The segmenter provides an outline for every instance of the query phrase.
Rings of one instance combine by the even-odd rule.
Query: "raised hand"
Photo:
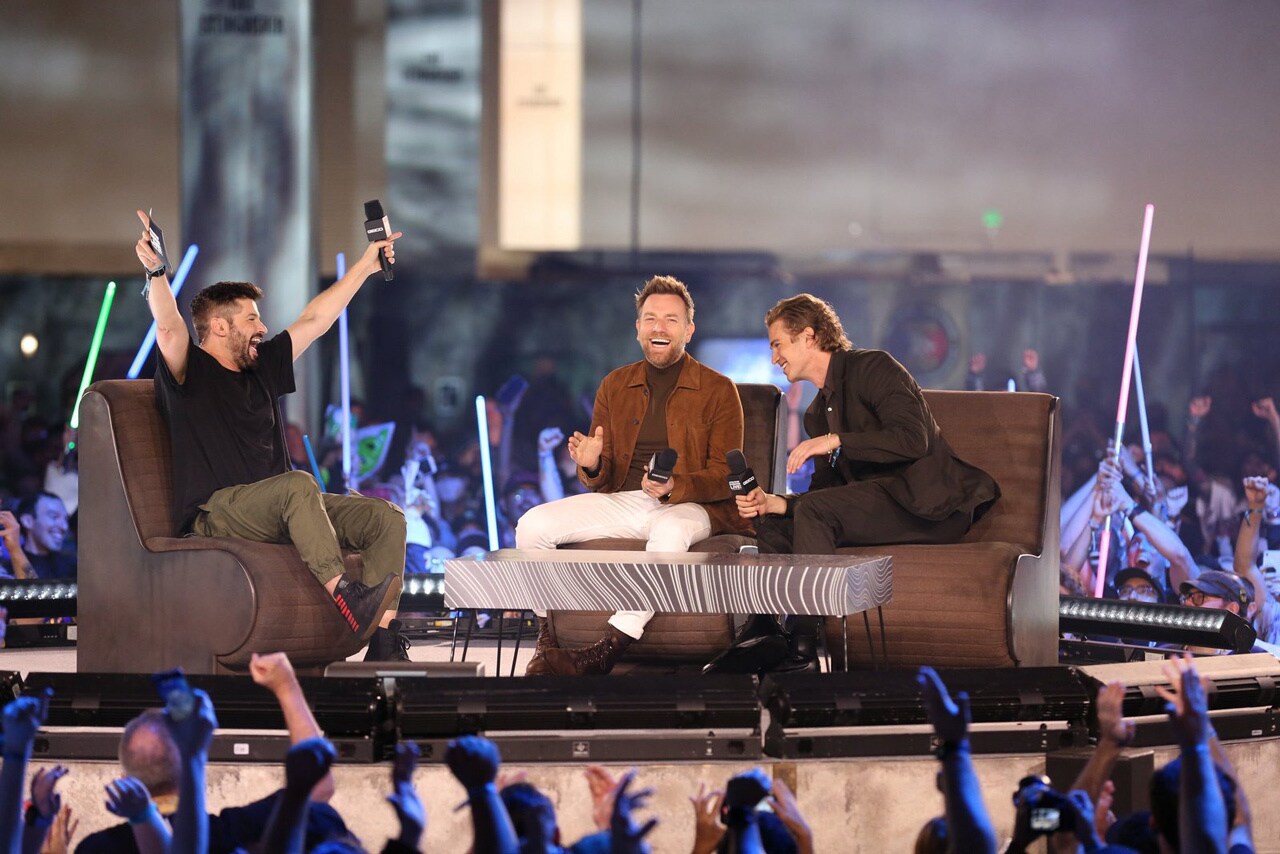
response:
[[[795,795],[781,778],[774,778],[772,782],[772,795],[770,800],[773,812],[789,831],[796,842],[798,851],[802,854],[813,851],[812,832],[800,809]]]
[[[1063,826],[1070,822],[1070,829],[1081,843],[1085,846],[1085,850],[1092,850],[1102,845],[1095,824],[1095,808],[1087,792],[1077,789],[1066,794],[1065,801],[1069,815],[1062,816],[1067,820],[1062,822]]]
[[[386,799],[396,812],[401,828],[399,839],[402,844],[416,850],[427,824],[426,812],[413,784],[413,777],[420,754],[417,744],[411,741],[402,741],[397,743],[392,768],[392,779],[393,791]]]
[[[1129,745],[1133,740],[1135,732],[1135,722],[1123,717],[1122,705],[1125,692],[1124,684],[1119,681],[1111,681],[1098,691],[1095,704],[1099,736],[1121,747]]]
[[[1280,425],[1280,412],[1278,412],[1272,397],[1266,397],[1253,401],[1251,407],[1253,414],[1257,417],[1264,420],[1273,425]]]
[[[732,777],[726,785],[724,800],[725,806],[731,809],[754,809],[758,803],[771,793],[772,786],[771,781],[762,769],[756,768]]]
[[[367,270],[366,275],[371,275],[381,269],[381,265],[378,255],[379,249],[384,249],[389,264],[395,264],[394,241],[403,236],[403,232],[394,232],[385,240],[370,242],[357,263]]]
[[[188,758],[206,754],[214,733],[218,725],[211,701],[207,693],[200,689],[193,689],[194,706],[192,712],[181,720],[175,720],[166,708],[164,714],[169,730],[183,757]]]
[[[148,790],[142,782],[132,776],[125,776],[105,785],[106,797],[105,808],[111,813],[131,823],[137,823],[153,806]]]
[[[619,782],[618,778],[602,766],[596,765],[588,765],[584,771],[591,795],[593,808],[592,813],[595,825],[598,830],[608,829],[613,808],[613,801]]]
[[[700,783],[697,794],[689,798],[694,811],[695,821],[695,838],[692,854],[712,854],[716,852],[725,833],[725,828],[719,821],[720,810],[724,795],[722,790],[707,790],[705,783]]]
[[[479,736],[462,736],[449,743],[445,755],[446,763],[455,777],[468,790],[494,783],[501,760],[497,747],[489,740]]]
[[[1029,372],[1033,372],[1037,370],[1039,366],[1039,359],[1038,352],[1034,349],[1028,348],[1023,350],[1022,361],[1024,369]]]
[[[336,752],[332,744],[325,738],[310,738],[299,742],[291,747],[285,756],[286,787],[295,792],[309,793],[326,775],[336,759]]]
[[[1245,497],[1248,509],[1252,510],[1264,508],[1270,487],[1270,481],[1264,477],[1245,477],[1243,482]]]
[[[926,716],[939,739],[946,743],[956,743],[967,739],[967,728],[970,722],[969,698],[966,692],[959,693],[953,701],[941,679],[931,667],[925,666],[918,671],[917,682],[921,689],[922,700]]]
[[[637,827],[633,820],[633,811],[645,807],[648,799],[654,793],[650,787],[634,793],[629,791],[637,772],[633,768],[622,777],[616,793],[610,825],[610,854],[647,854],[649,847],[643,840],[658,824],[658,819],[652,818],[642,826]]]
[[[16,754],[23,753],[29,756],[35,737],[47,714],[47,704],[52,695],[52,689],[46,687],[41,693],[22,696],[5,705],[3,712],[4,749],[6,754]]]
[[[1198,421],[1208,415],[1211,410],[1212,399],[1211,396],[1198,396],[1191,399],[1188,405],[1188,415],[1190,419]]]
[[[969,363],[969,372],[979,374],[986,370],[987,359],[984,353],[979,352],[971,355]]]
[[[277,652],[260,655],[256,653],[252,654],[249,666],[250,674],[256,684],[263,686],[275,693],[297,683],[296,674],[286,653],[282,652]]]
[[[544,454],[553,453],[562,441],[564,441],[564,435],[562,431],[559,427],[551,426],[540,431],[537,442],[537,449],[539,454]]]
[[[142,234],[135,246],[136,255],[146,270],[151,271],[160,267],[164,260],[155,252],[150,243],[150,217],[141,210],[136,210],[143,227]]]
[[[9,511],[0,511],[0,539],[3,539],[8,547],[12,550],[13,545],[19,544],[21,537],[21,529],[20,524],[15,515]]]
[[[1166,707],[1174,733],[1181,747],[1188,748],[1208,743],[1213,731],[1208,713],[1206,691],[1190,654],[1168,660],[1164,666],[1165,676],[1170,679],[1171,687],[1156,686],[1157,693],[1166,701]]]
[[[576,431],[571,435],[568,441],[568,447],[571,458],[581,467],[592,471],[598,467],[604,446],[604,433],[603,426],[598,426],[593,434],[589,435]]]

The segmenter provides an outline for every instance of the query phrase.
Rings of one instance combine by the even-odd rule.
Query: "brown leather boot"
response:
[[[556,649],[556,644],[552,634],[548,617],[538,617],[538,631],[535,649],[533,655],[527,664],[525,672],[525,676],[544,675],[550,673],[546,656],[549,651]]]
[[[555,675],[573,675],[608,674],[634,639],[609,625],[605,637],[590,646],[575,650],[566,650],[556,647],[548,650],[545,657],[547,670],[545,672]]]

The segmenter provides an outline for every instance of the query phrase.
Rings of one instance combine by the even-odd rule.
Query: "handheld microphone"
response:
[[[653,455],[650,462],[648,475],[649,479],[658,483],[667,483],[671,477],[679,455],[674,449],[667,448]]]
[[[759,486],[758,481],[754,473],[748,466],[744,455],[741,450],[735,449],[726,453],[726,461],[730,470],[728,477],[728,482],[731,495],[746,495]]]
[[[366,216],[365,229],[368,240],[374,242],[387,239],[391,232],[388,219],[379,200],[373,200],[365,203],[364,207]],[[393,280],[394,276],[384,250],[380,249],[378,254],[384,280],[389,281]]]

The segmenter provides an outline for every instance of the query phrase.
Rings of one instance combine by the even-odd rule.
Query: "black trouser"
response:
[[[761,553],[782,554],[834,554],[837,548],[847,546],[911,544],[938,544],[956,542],[967,532],[971,524],[970,513],[958,511],[941,520],[927,520],[910,513],[899,504],[879,485],[873,482],[856,483],[826,488],[802,495],[796,503],[793,517],[765,516],[757,521],[757,539]]]

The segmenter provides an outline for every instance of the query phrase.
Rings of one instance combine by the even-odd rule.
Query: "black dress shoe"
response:
[[[820,672],[818,651],[819,647],[819,634],[823,618],[812,616],[792,616],[787,619],[788,656],[776,666],[772,672],[779,673],[806,672]]]
[[[771,614],[753,614],[746,621],[736,634],[735,645],[754,638],[763,637],[774,635],[782,637],[785,633],[777,618]]]
[[[705,674],[756,674],[771,671],[789,657],[789,648],[786,638],[779,634],[770,634],[741,640],[708,662],[701,671]]]

